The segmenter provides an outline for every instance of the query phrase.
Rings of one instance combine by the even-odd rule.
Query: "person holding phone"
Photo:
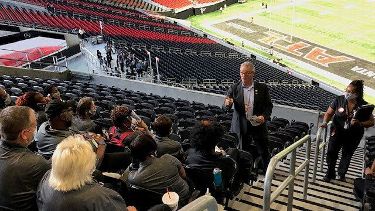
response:
[[[111,118],[114,125],[109,129],[110,144],[112,144],[122,148],[130,145],[131,141],[136,137],[144,132],[150,134],[148,127],[135,112],[131,110],[126,106],[122,105],[123,106],[116,106],[111,112]]]
[[[61,97],[61,95],[58,89],[55,85],[51,85],[47,86],[44,90],[44,94],[47,96],[48,100],[48,101],[57,100],[62,100]]]
[[[250,151],[251,143],[253,140],[263,161],[262,169],[265,174],[270,158],[270,154],[268,148],[268,138],[267,127],[265,123],[267,119],[269,119],[272,112],[273,104],[272,104],[268,88],[265,84],[254,82],[255,68],[251,62],[248,61],[241,64],[240,69],[240,76],[241,80],[231,86],[225,98],[223,109],[228,110],[234,108],[231,127],[231,131],[237,134],[240,140],[240,148],[246,151]]]
[[[342,156],[338,168],[338,172],[339,180],[345,181],[345,175],[349,167],[351,159],[363,136],[364,132],[364,128],[372,127],[374,124],[374,118],[371,114],[366,121],[360,121],[354,118],[353,117],[356,110],[361,106],[368,104],[363,98],[363,86],[364,88],[363,80],[353,80],[346,88],[344,94],[336,97],[328,108],[324,116],[322,127],[327,127],[327,123],[332,119],[331,135],[329,142],[326,160],[328,167],[326,174],[323,180],[327,182],[336,178],[336,173],[335,168],[338,157],[338,153],[342,148]]]

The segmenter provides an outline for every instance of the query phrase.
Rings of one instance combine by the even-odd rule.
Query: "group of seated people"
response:
[[[168,191],[176,192],[179,196],[179,207],[186,205],[197,196],[193,184],[185,171],[184,165],[209,169],[220,168],[223,172],[223,178],[230,174],[227,170],[228,165],[243,165],[243,170],[238,178],[245,182],[249,178],[246,174],[250,167],[246,161],[246,152],[240,152],[236,149],[230,149],[226,151],[215,149],[224,133],[221,124],[211,119],[200,120],[191,131],[190,149],[184,151],[176,135],[171,134],[173,121],[165,115],[158,116],[152,124],[152,129],[125,105],[118,105],[113,108],[110,114],[112,125],[109,129],[104,127],[99,122],[94,120],[96,109],[94,98],[88,97],[81,98],[78,103],[63,100],[58,89],[54,86],[49,86],[44,93],[34,92],[28,92],[18,98],[13,106],[9,99],[9,95],[0,87],[0,130],[1,134],[0,149],[0,208],[12,210],[134,210],[138,208],[131,206],[127,207],[125,203],[127,196],[105,187],[96,181],[103,177],[102,171],[110,170],[120,175],[119,180],[127,184],[135,185],[162,194]],[[163,204],[153,208],[165,210],[171,209]]]

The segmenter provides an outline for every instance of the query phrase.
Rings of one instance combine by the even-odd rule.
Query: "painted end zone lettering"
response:
[[[269,45],[273,45],[276,41],[281,40],[286,40],[284,39],[288,36],[280,34],[275,32],[269,31],[266,32],[264,32],[264,33],[269,36],[267,36],[258,40],[259,42]]]
[[[367,69],[356,66],[352,68],[351,67],[351,71],[353,71],[357,73],[361,74],[370,78],[375,78],[375,72]]]
[[[301,50],[305,48],[310,47],[311,45],[302,41],[298,41],[300,42],[290,44],[290,45],[285,46],[278,44],[275,45],[275,47],[288,52],[297,56],[301,57],[303,54],[304,53],[298,51]],[[290,41],[284,40],[285,41],[290,43]]]
[[[314,47],[311,51],[304,56],[304,58],[308,60],[316,63],[323,66],[328,67],[329,67],[329,64],[342,62],[353,61],[354,59],[344,56],[334,56],[327,53],[325,52],[328,50],[318,47]]]

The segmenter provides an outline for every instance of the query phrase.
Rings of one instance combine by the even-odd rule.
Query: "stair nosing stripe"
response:
[[[358,208],[360,207],[352,204],[349,204],[344,202],[335,200],[336,199],[325,198],[321,196],[315,195],[317,194],[308,193],[307,196],[311,196],[316,198],[323,199],[326,201],[330,201],[331,202],[341,204],[339,203],[346,205],[344,206],[349,206],[354,208]],[[263,190],[264,189],[256,186],[251,187],[259,190]],[[294,191],[298,193],[303,194],[303,191],[297,190],[295,189]],[[336,196],[336,194],[331,194],[334,195],[338,198],[345,198],[346,200],[346,197]],[[278,186],[274,184],[271,185],[277,188]],[[314,191],[319,192],[321,191],[314,190]],[[349,201],[353,201],[357,202],[358,201],[352,200]],[[263,181],[259,181],[262,183],[263,183]]]
[[[353,184],[349,183],[347,184],[351,184],[351,186],[340,184],[330,183],[336,186],[338,186],[348,189],[353,189]],[[334,187],[327,186],[320,184],[319,184],[320,186],[329,187],[337,190],[338,191],[344,191],[348,193],[349,193],[349,192],[342,189],[338,189]],[[281,171],[289,174],[290,173],[281,169],[276,169],[279,171]],[[294,180],[301,181],[303,180],[298,178]],[[286,177],[283,175],[279,174],[278,175]],[[314,185],[312,182],[309,182],[309,184],[313,184]],[[311,178],[310,176],[309,178]]]

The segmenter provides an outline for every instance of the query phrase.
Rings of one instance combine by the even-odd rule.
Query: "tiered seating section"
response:
[[[147,3],[145,1],[141,0],[113,0],[109,2],[112,4],[118,6],[123,6],[137,8],[145,8]]]
[[[157,114],[164,114],[169,116],[175,123],[174,131],[180,135],[182,140],[188,139],[190,134],[187,129],[193,126],[197,120],[204,118],[214,118],[221,122],[225,125],[226,131],[228,133],[230,125],[231,113],[225,113],[219,106],[207,105],[197,102],[191,102],[184,100],[171,98],[166,96],[148,95],[144,93],[113,87],[108,87],[104,85],[98,85],[87,82],[71,81],[63,81],[56,79],[48,79],[44,80],[39,78],[31,78],[27,76],[21,77],[15,77],[4,75],[0,77],[0,87],[4,87],[11,96],[13,103],[17,97],[28,91],[34,91],[43,92],[44,88],[51,84],[57,86],[64,100],[73,100],[77,102],[82,97],[89,96],[94,98],[97,106],[97,110],[99,117],[110,124],[109,113],[115,105],[126,105],[130,108],[135,110],[148,125],[154,120]]]
[[[45,29],[69,32],[74,29],[76,30],[80,28],[84,29],[87,32],[92,35],[98,34],[100,33],[99,22],[95,21],[77,18],[72,18],[73,14],[69,16],[63,15],[52,15],[38,11],[24,9],[20,9],[16,7],[7,7],[0,5],[0,20],[6,23],[9,23],[17,25],[24,25],[28,26],[32,25],[41,28]],[[134,38],[143,38],[159,40],[165,40],[190,43],[215,43],[209,39],[191,36],[171,34],[146,30],[135,29],[109,23],[105,23],[104,27],[104,32],[113,36],[130,36]],[[167,24],[156,23],[149,21],[136,20],[135,18],[130,19],[123,17],[122,21],[129,23],[147,24],[160,28],[162,27],[166,30],[171,27],[172,27],[175,32],[182,28],[177,26],[170,26]],[[93,17],[91,15],[87,14],[87,18]],[[71,5],[70,9],[73,10]],[[104,16],[104,13],[100,13]]]
[[[232,115],[231,111],[227,113],[219,106],[207,105],[197,102],[191,102],[184,100],[143,93],[115,87],[108,87],[104,85],[98,85],[87,82],[73,81],[63,81],[56,79],[49,79],[31,78],[27,76],[17,77],[2,75],[0,78],[0,87],[3,87],[10,94],[13,101],[19,96],[28,91],[34,91],[43,92],[44,88],[52,84],[58,87],[64,100],[72,100],[77,102],[82,97],[89,96],[94,98],[97,108],[98,117],[103,123],[107,122],[110,126],[111,122],[109,118],[110,112],[115,105],[125,105],[136,112],[149,126],[158,114],[163,114],[169,116],[175,124],[173,129],[180,137],[182,141],[190,138],[191,127],[195,124],[197,120],[210,118],[218,120],[224,127],[226,134],[224,138],[226,144],[231,143],[236,146],[236,137],[229,133]],[[310,133],[311,125],[301,122],[289,122],[288,120],[280,118],[275,118],[267,124],[270,134],[270,150],[275,154],[303,136]],[[253,155],[257,155],[255,144]]]
[[[163,80],[173,78],[180,83],[187,79],[194,79],[201,83],[206,79],[215,79],[217,84],[211,84],[203,86],[193,86],[197,90],[224,94],[228,87],[221,84],[222,80],[228,79],[235,81],[239,79],[238,68],[246,58],[241,54],[218,44],[211,40],[198,35],[175,24],[152,18],[137,11],[128,9],[122,9],[90,2],[82,2],[77,0],[65,1],[30,0],[40,5],[53,6],[54,14],[20,8],[0,5],[0,21],[11,24],[30,26],[45,29],[71,33],[82,27],[89,35],[95,35],[100,33],[99,20],[104,22],[104,33],[117,43],[124,43],[132,48],[137,57],[149,58],[144,48],[151,52],[153,67],[155,67],[155,57],[159,57],[159,71]],[[276,100],[289,101],[296,103],[310,105],[315,108],[325,110],[334,95],[314,86],[300,86],[302,81],[284,72],[260,62],[256,61],[256,81],[275,84],[270,86],[272,98]]]

